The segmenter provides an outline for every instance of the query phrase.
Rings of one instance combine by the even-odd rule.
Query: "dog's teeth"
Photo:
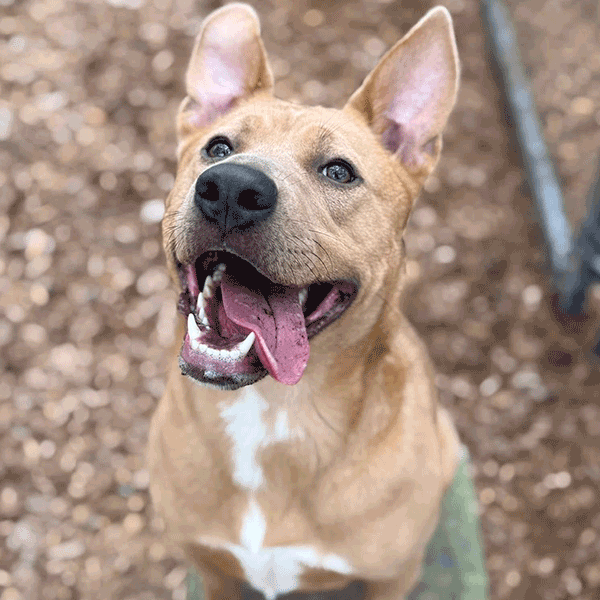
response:
[[[299,292],[299,301],[300,305],[303,305],[305,302],[307,298],[307,294],[308,294],[307,288],[302,288]]]
[[[206,300],[203,295],[204,294],[199,294],[197,302],[196,313],[200,322],[208,329],[210,329],[209,322],[206,315]]]
[[[225,271],[226,267],[225,263],[220,263],[216,268],[212,276],[212,279],[213,283],[219,283],[221,280]]]
[[[241,357],[245,357],[252,346],[255,340],[255,335],[252,331],[243,341],[239,343],[234,347],[234,351],[239,351]]]
[[[200,352],[214,359],[230,362],[238,361],[244,358],[252,346],[255,340],[255,335],[252,331],[243,341],[239,343],[230,350],[226,349],[217,349],[200,342],[200,332],[195,322],[191,322],[188,316],[188,329],[190,332],[190,340],[191,346],[195,351]],[[194,334],[198,332],[197,336]]]
[[[206,277],[204,285],[202,292],[202,296],[207,300],[211,298],[213,296],[214,290],[213,278],[210,275]]]
[[[216,287],[221,281],[226,268],[225,264],[221,263],[215,268],[212,276],[208,275],[205,280],[203,289],[201,294],[204,298],[206,300],[210,299],[213,295]]]
[[[210,357],[216,359],[224,361],[230,362],[238,360],[242,356],[239,352],[235,350],[219,349],[214,348],[201,344],[201,351]]]
[[[193,342],[198,340],[201,336],[201,332],[196,322],[194,315],[191,312],[188,316],[188,334],[193,348]]]
[[[199,339],[196,339],[191,341],[191,345],[194,350],[199,353],[203,353],[206,354],[209,349],[207,345],[200,342]]]

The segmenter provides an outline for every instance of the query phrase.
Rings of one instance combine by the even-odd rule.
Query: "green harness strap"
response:
[[[469,459],[466,453],[459,465],[453,483],[444,496],[441,507],[440,521],[428,546],[422,572],[422,578],[409,596],[407,600],[488,600],[488,581],[483,556],[475,490],[469,472]],[[199,576],[191,569],[188,579],[188,591],[187,600],[204,600],[203,589]],[[319,594],[318,598],[324,598],[327,594]]]

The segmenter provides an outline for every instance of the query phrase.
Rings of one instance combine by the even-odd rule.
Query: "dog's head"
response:
[[[179,361],[183,372],[196,380],[223,388],[235,388],[255,382],[268,373],[282,383],[296,384],[308,363],[311,338],[325,329],[329,345],[355,342],[367,334],[390,298],[381,290],[398,287],[403,253],[401,237],[413,202],[423,182],[440,157],[442,131],[454,103],[458,84],[458,60],[450,16],[444,7],[433,9],[383,57],[342,110],[301,106],[275,99],[272,95],[273,79],[261,38],[255,10],[244,4],[230,4],[208,15],[197,38],[186,77],[187,95],[178,114],[179,168],[162,225],[170,268],[181,288],[180,309],[188,323]]]

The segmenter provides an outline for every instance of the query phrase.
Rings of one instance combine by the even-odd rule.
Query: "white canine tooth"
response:
[[[210,329],[209,322],[207,318],[205,309],[206,305],[206,300],[203,295],[204,294],[199,294],[197,303],[196,312],[198,317],[200,321],[206,328]]]
[[[219,283],[221,280],[225,271],[226,267],[225,263],[220,263],[216,268],[212,276],[212,279],[213,283]]]
[[[189,337],[193,348],[193,342],[198,340],[201,336],[200,330],[192,313],[188,314],[188,331]]]
[[[213,293],[213,280],[211,276],[210,275],[206,277],[202,293],[202,294],[206,300],[212,297]]]
[[[307,288],[302,288],[299,292],[299,302],[302,306],[303,305],[307,298]]]
[[[243,341],[239,343],[234,347],[234,351],[236,350],[240,352],[240,358],[245,357],[252,346],[255,340],[255,336],[254,332],[250,332],[250,333]]]

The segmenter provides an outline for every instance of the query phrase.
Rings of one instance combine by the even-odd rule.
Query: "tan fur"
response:
[[[310,361],[298,385],[287,387],[268,377],[253,385],[268,403],[264,421],[273,423],[278,408],[286,407],[291,428],[302,432],[302,437],[268,446],[258,455],[267,483],[255,494],[268,522],[263,546],[314,544],[321,550],[344,556],[354,568],[350,577],[322,569],[306,569],[301,580],[303,591],[340,588],[355,578],[367,581],[367,597],[374,600],[402,599],[418,578],[425,547],[437,523],[440,499],[453,477],[458,455],[458,438],[446,413],[438,406],[432,368],[423,344],[400,311],[404,256],[401,236],[420,186],[437,161],[441,147],[440,134],[455,97],[456,88],[448,87],[440,120],[431,126],[421,162],[408,164],[382,146],[371,109],[381,92],[375,79],[390,66],[385,61],[399,49],[395,46],[342,110],[294,105],[271,97],[272,80],[257,27],[253,22],[247,42],[251,75],[243,95],[224,113],[203,124],[194,111],[203,99],[194,97],[194,82],[207,77],[194,61],[204,52],[200,35],[188,73],[188,95],[179,113],[180,159],[175,185],[168,200],[163,229],[168,264],[178,284],[174,259],[185,262],[219,243],[215,230],[194,216],[190,189],[205,167],[198,151],[217,133],[241,140],[241,150],[228,160],[257,167],[274,179],[279,189],[278,212],[256,232],[259,239],[232,232],[227,247],[259,266],[265,275],[283,284],[303,286],[319,280],[354,278],[361,282],[358,296],[343,316],[312,339]],[[183,547],[204,577],[208,600],[240,598],[242,570],[234,555],[199,543],[199,538],[237,543],[249,493],[232,480],[230,441],[218,408],[233,403],[240,393],[200,387],[179,373],[176,347],[166,390],[153,419],[149,447],[153,502],[166,521],[169,535]],[[340,155],[351,160],[365,180],[351,189],[334,188],[315,175],[315,157],[331,158]],[[447,22],[437,13],[429,25],[416,31],[420,46]],[[453,38],[447,38],[448,53],[455,53]],[[176,339],[184,339],[181,326]],[[211,16],[206,27],[215,26]]]

